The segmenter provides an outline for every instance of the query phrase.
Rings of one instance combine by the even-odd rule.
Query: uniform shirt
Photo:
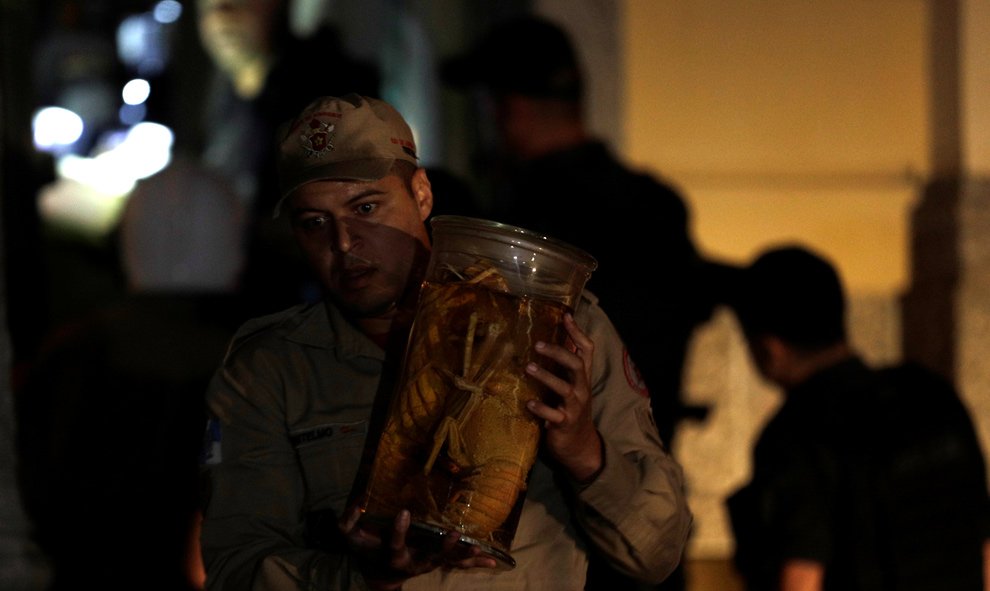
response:
[[[202,540],[209,589],[361,589],[365,585],[346,553],[314,539],[314,516],[331,515],[321,521],[330,524],[344,511],[359,465],[385,357],[383,350],[349,324],[331,304],[299,306],[246,324],[236,337],[207,394],[214,438],[205,460],[210,488]],[[403,589],[502,589],[579,590],[584,588],[588,539],[600,547],[624,572],[658,582],[674,569],[682,554],[691,522],[684,491],[682,470],[661,444],[638,375],[615,330],[589,293],[575,312],[578,323],[596,343],[593,371],[593,417],[604,442],[604,468],[593,482],[581,487],[540,459],[533,468],[518,529],[510,552],[518,565],[508,571],[434,572],[408,580]]]

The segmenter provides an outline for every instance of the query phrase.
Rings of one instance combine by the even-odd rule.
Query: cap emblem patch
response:
[[[323,154],[334,150],[334,137],[335,125],[321,121],[315,118],[310,120],[308,127],[299,137],[303,149],[312,157],[319,156]]]

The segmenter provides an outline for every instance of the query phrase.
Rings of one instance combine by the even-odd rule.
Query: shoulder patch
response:
[[[632,359],[627,348],[623,347],[623,364],[625,376],[629,385],[641,395],[645,397],[649,397],[649,393],[648,388],[638,368]]]
[[[210,417],[207,423],[203,438],[203,443],[200,455],[200,464],[204,466],[210,466],[220,464],[222,460],[221,446],[222,436],[222,432],[220,422],[216,417]]]

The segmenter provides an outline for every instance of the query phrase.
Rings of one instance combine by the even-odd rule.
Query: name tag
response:
[[[363,436],[367,433],[368,425],[367,421],[360,421],[351,423],[331,423],[305,429],[305,430],[295,432],[290,435],[290,440],[294,447],[300,447],[318,441],[329,439],[347,438],[358,436]]]

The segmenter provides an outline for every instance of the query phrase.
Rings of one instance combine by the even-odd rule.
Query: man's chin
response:
[[[341,310],[346,315],[358,319],[368,319],[386,317],[392,314],[396,306],[396,302],[394,298],[379,300],[371,300],[367,298],[349,298],[345,296],[337,296],[331,299]]]

